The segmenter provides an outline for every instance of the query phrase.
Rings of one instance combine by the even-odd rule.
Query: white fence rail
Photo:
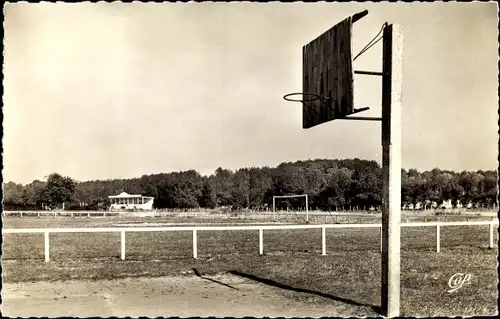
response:
[[[197,231],[211,231],[258,230],[259,234],[259,254],[263,256],[264,250],[264,241],[263,236],[264,230],[283,230],[306,229],[321,229],[322,233],[322,255],[326,255],[326,229],[339,228],[379,228],[382,237],[382,224],[323,224],[321,225],[256,225],[234,226],[201,226],[147,227],[124,227],[102,228],[35,228],[13,229],[2,229],[2,234],[44,233],[45,260],[47,263],[50,259],[50,233],[99,233],[120,232],[121,252],[121,259],[125,261],[126,247],[126,232],[157,232],[180,231],[191,231],[193,238],[193,258],[197,258]],[[493,249],[494,225],[498,225],[499,221],[496,219],[489,221],[457,222],[425,222],[401,223],[401,227],[436,227],[436,251],[440,253],[440,228],[448,226],[470,226],[489,225],[489,240],[488,247]],[[380,239],[380,250],[382,250],[382,242]]]

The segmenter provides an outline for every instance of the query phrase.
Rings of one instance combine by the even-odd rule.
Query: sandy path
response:
[[[19,283],[4,283],[2,291],[2,315],[14,317],[41,316],[53,317],[60,316],[88,317],[92,316],[105,317],[114,316],[123,317],[128,316],[133,317],[144,316],[155,317],[160,316],[167,317],[171,316],[190,317],[194,316],[239,317],[247,316],[258,317],[266,316],[270,317],[333,316],[346,316],[360,309],[337,301],[328,300],[320,305],[306,302],[308,297],[302,298],[302,303],[288,297],[292,292],[283,292],[280,288],[271,287],[232,275],[218,275],[220,276],[188,277],[131,278],[116,280]]]

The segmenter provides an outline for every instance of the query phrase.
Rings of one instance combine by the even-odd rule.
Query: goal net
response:
[[[298,221],[304,220],[304,215],[306,223],[310,222],[309,221],[309,217],[308,196],[309,195],[305,194],[300,195],[289,195],[273,196],[273,221],[276,221],[276,216],[290,216],[293,214]],[[299,204],[301,198],[302,200],[302,204]]]

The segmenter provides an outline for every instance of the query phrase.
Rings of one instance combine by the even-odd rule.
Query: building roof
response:
[[[125,192],[123,192],[118,195],[112,196],[108,196],[108,198],[138,198],[142,197],[149,198],[153,198],[151,197],[139,195],[129,194]]]

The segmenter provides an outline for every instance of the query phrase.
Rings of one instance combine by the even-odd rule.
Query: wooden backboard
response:
[[[313,93],[329,99],[322,101],[305,102],[303,106],[303,128],[309,128],[335,119],[342,118],[349,114],[353,113],[353,79],[354,75],[352,65],[352,46],[351,42],[352,34],[352,17],[348,17],[303,47],[303,93]]]

